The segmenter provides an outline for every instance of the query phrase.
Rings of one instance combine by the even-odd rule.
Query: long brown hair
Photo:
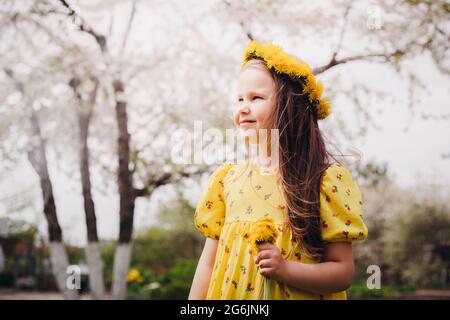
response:
[[[307,97],[302,91],[303,87],[301,81],[294,81],[289,76],[281,74],[269,69],[275,83],[275,93],[273,110],[266,122],[266,128],[275,128],[279,130],[279,168],[282,188],[286,201],[288,213],[288,223],[292,233],[292,240],[298,243],[305,253],[315,259],[321,259],[323,252],[324,244],[321,238],[320,207],[320,191],[322,176],[324,172],[330,164],[333,156],[326,151],[324,139],[318,126],[316,110]]]

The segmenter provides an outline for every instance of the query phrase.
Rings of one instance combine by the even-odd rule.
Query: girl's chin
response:
[[[256,130],[260,129],[258,125],[255,123],[244,123],[240,125],[236,128],[238,129],[245,130]]]
[[[243,139],[243,142],[246,144],[256,144],[258,143],[257,134],[257,128],[246,128],[240,127],[238,128],[240,135],[241,139]],[[254,130],[249,130],[252,129]]]

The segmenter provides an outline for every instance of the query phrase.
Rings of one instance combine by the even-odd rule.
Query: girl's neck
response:
[[[258,155],[250,155],[249,160],[250,164],[251,164],[258,167],[267,167],[271,166],[272,161],[270,156],[262,155],[256,154]]]
[[[278,169],[278,163],[276,163],[271,155],[271,153],[259,152],[253,152],[255,153],[250,153],[249,156],[248,160],[249,164],[258,168],[263,172],[264,172],[268,174],[275,173]]]

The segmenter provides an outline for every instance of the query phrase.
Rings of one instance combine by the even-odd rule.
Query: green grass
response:
[[[383,286],[379,289],[369,289],[365,283],[355,283],[347,290],[348,298],[351,299],[383,299],[395,297],[397,295],[409,292],[413,292],[417,289],[413,286],[409,285],[405,285],[397,287],[389,286]]]

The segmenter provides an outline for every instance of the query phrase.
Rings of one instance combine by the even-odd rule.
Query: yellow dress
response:
[[[215,261],[206,299],[221,299],[252,300],[261,299],[263,290],[263,277],[259,272],[250,251],[250,245],[241,236],[242,228],[263,216],[271,215],[280,233],[275,243],[285,259],[311,264],[318,262],[306,256],[292,241],[291,231],[286,223],[287,215],[286,204],[280,188],[278,172],[269,175],[261,174],[260,168],[247,164],[224,163],[210,176],[208,184],[197,205],[194,218],[195,225],[205,236],[219,240]],[[320,199],[321,235],[323,240],[329,242],[344,241],[351,242],[364,240],[369,233],[363,221],[361,192],[347,169],[338,164],[332,164],[325,172],[322,179]],[[300,299],[346,299],[346,292],[316,294],[299,290],[278,281],[270,281],[271,298],[277,300]]]

